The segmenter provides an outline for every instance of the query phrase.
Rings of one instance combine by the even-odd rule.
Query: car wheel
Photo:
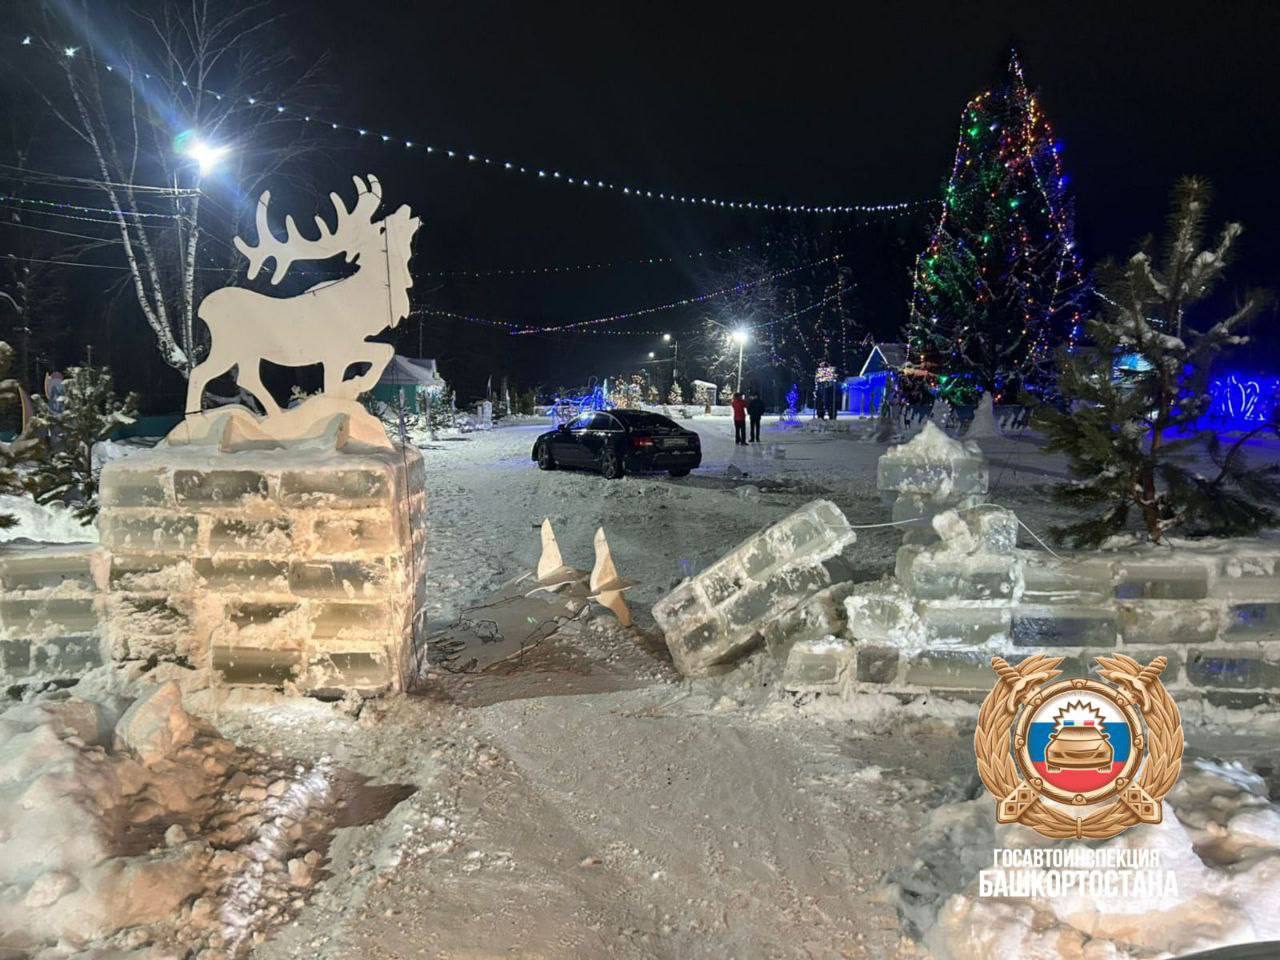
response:
[[[556,469],[556,464],[548,446],[545,442],[539,446],[537,462],[540,470],[552,470]]]
[[[668,469],[669,476],[676,478],[686,477],[691,471],[688,469]]]
[[[621,459],[615,450],[610,449],[605,451],[602,462],[602,473],[605,478],[611,480],[620,479],[624,476],[625,470]]]

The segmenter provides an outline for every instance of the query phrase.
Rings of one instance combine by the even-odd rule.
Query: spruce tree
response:
[[[1057,344],[1072,341],[1078,332],[1086,286],[1073,236],[1073,211],[1057,142],[1034,93],[1029,89],[1015,52],[1001,84],[972,98],[963,111],[954,165],[943,199],[943,211],[924,251],[917,259],[908,333],[912,356],[952,382],[961,379],[994,393],[1006,378],[1043,379]]]
[[[1224,347],[1248,342],[1234,331],[1260,308],[1264,295],[1254,293],[1229,315],[1212,323],[1191,323],[1188,312],[1207,297],[1224,273],[1231,250],[1242,229],[1238,223],[1227,223],[1215,245],[1203,250],[1210,191],[1204,180],[1186,179],[1176,187],[1164,250],[1157,256],[1149,239],[1127,263],[1104,271],[1104,315],[1087,323],[1089,346],[1061,355],[1059,387],[1070,406],[1041,408],[1037,419],[1049,438],[1048,450],[1067,454],[1072,479],[1054,491],[1061,504],[1093,514],[1053,531],[1058,538],[1091,547],[1124,530],[1135,513],[1148,539],[1159,544],[1173,530],[1190,535],[1242,535],[1274,522],[1280,497],[1280,465],[1251,469],[1244,456],[1245,443],[1260,432],[1277,430],[1274,421],[1225,440],[1202,422],[1210,403],[1208,380],[1213,360]]]
[[[684,401],[683,395],[683,391],[678,381],[673,380],[667,399],[667,403],[672,406],[678,406],[683,405]]]
[[[108,370],[86,365],[70,369],[65,382],[65,393],[56,410],[42,397],[35,397],[35,425],[42,437],[42,446],[35,468],[27,479],[27,486],[40,504],[57,500],[73,504],[75,516],[85,525],[97,515],[98,476],[93,464],[93,448],[96,443],[106,440],[117,427],[134,422],[137,415],[137,396],[131,392],[122,400],[115,395],[112,377]]]

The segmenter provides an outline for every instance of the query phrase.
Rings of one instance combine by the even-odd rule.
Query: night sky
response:
[[[676,206],[506,175],[499,170],[403,150],[405,137],[607,180],[695,194],[803,203],[884,202],[937,197],[953,157],[959,113],[968,98],[997,79],[1014,43],[1061,142],[1076,198],[1078,238],[1087,263],[1130,252],[1137,237],[1162,227],[1170,186],[1183,173],[1207,175],[1219,190],[1213,223],[1231,217],[1247,226],[1233,284],[1273,286],[1280,236],[1276,154],[1280,139],[1275,76],[1280,7],[1265,3],[1173,4],[888,3],[770,5],[762,15],[741,4],[365,3],[276,0],[300,63],[328,54],[326,102],[314,105],[336,119],[394,135],[391,145],[338,133],[315,181],[327,190],[357,171],[379,174],[388,198],[410,203],[424,222],[417,241],[415,302],[518,322],[563,322],[646,306],[699,292],[705,279],[688,263],[528,278],[469,281],[426,276],[427,271],[568,263],[667,255],[746,242],[767,222],[804,234],[847,221],[831,216],[778,217],[751,212]],[[464,390],[490,368],[528,384],[570,383],[638,361],[654,345],[651,339],[614,337],[515,338],[457,322],[413,319],[401,333],[404,352],[436,356]],[[854,266],[859,323],[879,338],[892,338],[905,317],[911,259],[925,239],[928,217],[869,228]],[[688,330],[699,314],[685,309],[637,322],[642,329]]]

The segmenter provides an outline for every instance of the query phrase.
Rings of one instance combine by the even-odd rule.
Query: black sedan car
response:
[[[640,410],[617,409],[609,411],[589,411],[538,437],[533,446],[532,457],[541,469],[580,468],[599,470],[607,479],[619,479],[629,472],[666,470],[673,477],[683,477],[701,464],[700,438],[697,433],[683,428],[665,416]]]

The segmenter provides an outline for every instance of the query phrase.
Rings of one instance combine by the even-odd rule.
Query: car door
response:
[[[556,463],[569,466],[584,466],[588,461],[582,445],[582,441],[591,424],[594,413],[586,412],[575,418],[567,424],[565,430],[557,430],[551,439],[552,454]]]
[[[622,429],[621,424],[611,414],[598,412],[593,415],[588,428],[582,432],[579,448],[586,464],[597,467],[602,466],[604,451]]]

